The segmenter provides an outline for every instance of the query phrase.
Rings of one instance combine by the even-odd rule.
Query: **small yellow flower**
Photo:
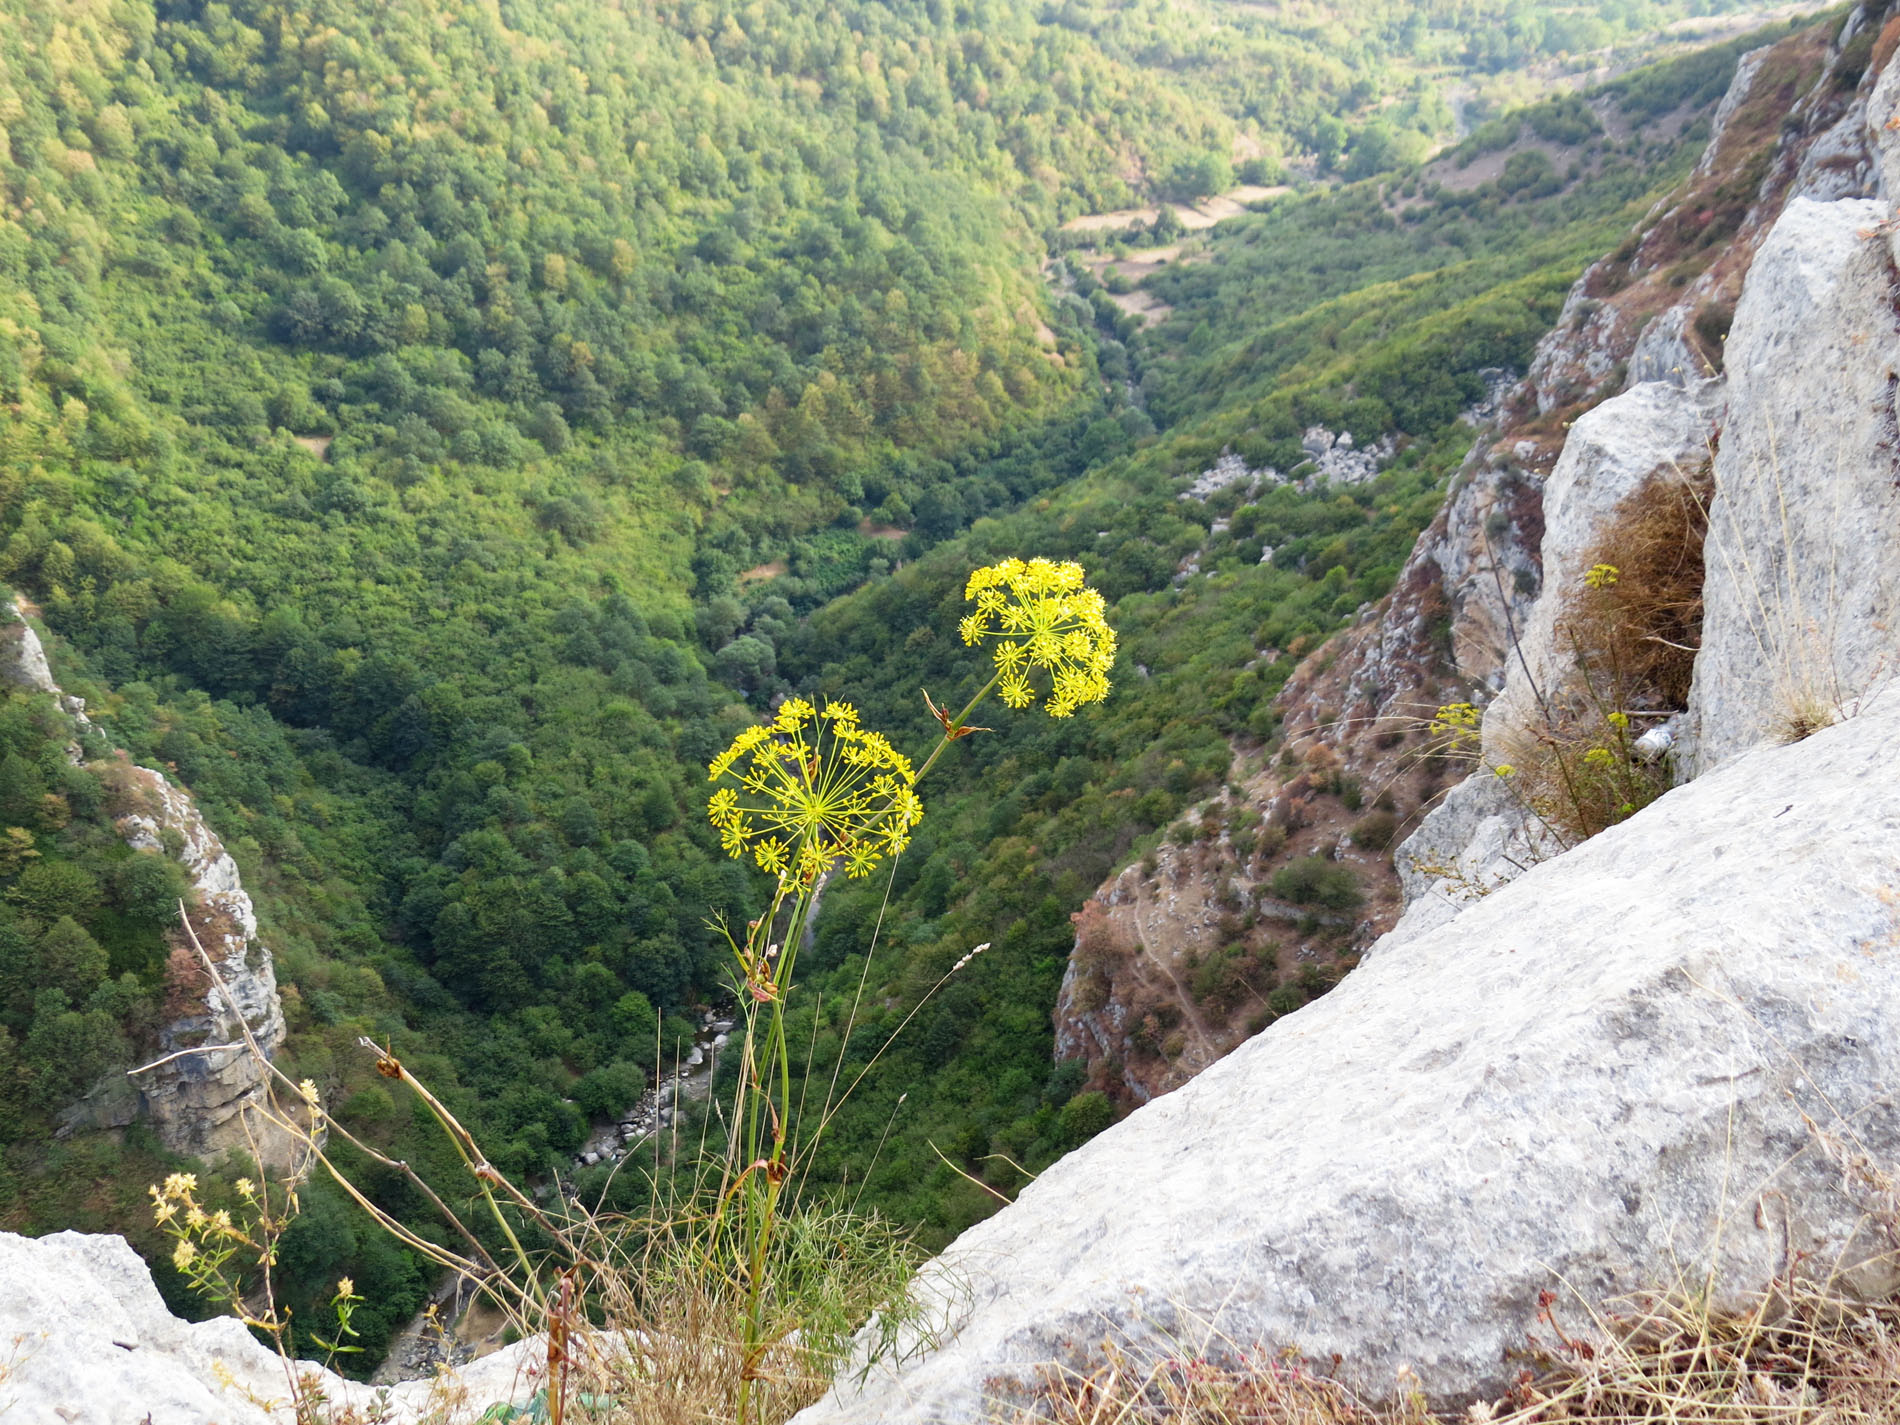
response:
[[[1614,711],[1607,714],[1606,720],[1613,726],[1620,730],[1625,729],[1629,726],[1629,717],[1621,711]]]
[[[203,1227],[210,1220],[201,1208],[194,1204],[188,1207],[186,1213],[186,1223],[188,1227],[195,1230]]]
[[[1509,777],[1515,774],[1516,768],[1511,764],[1501,764],[1494,769],[1495,773],[1498,777]]]
[[[354,1296],[353,1280],[348,1277],[338,1279],[336,1295],[340,1298],[349,1298]]]
[[[1479,735],[1478,730],[1482,721],[1482,710],[1472,703],[1460,702],[1441,706],[1429,726],[1431,736],[1447,738],[1453,747],[1476,741]]]
[[[1614,754],[1606,748],[1591,748],[1584,754],[1582,760],[1584,765],[1596,768],[1606,768],[1612,765],[1615,760]]]
[[[787,848],[778,838],[772,837],[759,842],[754,849],[755,860],[761,870],[774,874],[781,873],[787,866]]]
[[[299,1083],[298,1088],[299,1093],[306,1103],[312,1107],[319,1106],[319,1095],[317,1087],[313,1080],[306,1078]]]
[[[234,1182],[234,1187],[238,1194],[247,1200],[253,1199],[255,1195],[255,1184],[247,1177],[241,1177]]]
[[[155,1204],[154,1213],[156,1222],[160,1225],[168,1223],[176,1214],[177,1209],[175,1203],[168,1200],[160,1200]]]
[[[959,622],[961,641],[972,646],[986,639],[995,639],[994,662],[1002,678],[999,692],[1007,705],[1017,709],[1031,705],[1035,696],[1026,676],[1030,668],[1042,668],[1050,674],[1052,686],[1045,707],[1051,717],[1067,717],[1083,704],[1105,700],[1111,685],[1107,676],[1116,658],[1116,635],[1105,619],[1105,601],[1099,592],[1086,586],[1084,572],[1077,562],[1011,559],[975,570],[969,577],[964,598],[977,606]]]
[[[880,734],[861,728],[857,711],[849,704],[829,701],[821,712],[803,698],[783,702],[770,726],[748,727],[708,766],[711,781],[730,775],[739,784],[720,786],[708,800],[708,819],[719,830],[722,848],[735,859],[749,852],[761,870],[808,883],[841,859],[849,876],[865,876],[882,856],[901,852],[924,810],[913,790],[915,774],[910,761]]]
[[[1617,582],[1620,572],[1616,566],[1605,563],[1598,563],[1585,573],[1584,579],[1587,586],[1594,590],[1601,590],[1612,586]]]
[[[197,1187],[197,1181],[194,1174],[186,1173],[175,1173],[168,1176],[164,1184],[163,1193],[165,1197],[174,1199],[181,1198],[195,1191]]]
[[[182,1273],[188,1270],[198,1255],[198,1249],[190,1240],[180,1240],[174,1250],[172,1260],[175,1268]]]

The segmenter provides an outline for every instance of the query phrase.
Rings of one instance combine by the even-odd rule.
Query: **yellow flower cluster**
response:
[[[1099,592],[1086,586],[1080,564],[1037,558],[1027,561],[1011,559],[975,570],[967,582],[965,599],[976,603],[976,611],[962,619],[959,631],[964,643],[972,646],[987,638],[997,640],[994,657],[1000,676],[999,695],[1008,706],[1019,709],[1032,705],[1036,696],[1027,676],[1031,667],[1048,670],[1053,684],[1045,707],[1051,717],[1069,717],[1079,705],[1105,700],[1110,686],[1107,675],[1116,657],[1116,634],[1105,621],[1105,602]]]
[[[205,1273],[215,1273],[231,1253],[228,1248],[208,1256],[200,1244],[208,1246],[224,1242],[249,1242],[245,1231],[224,1208],[208,1213],[197,1200],[197,1179],[193,1173],[175,1173],[168,1176],[162,1186],[154,1185],[147,1189],[154,1203],[154,1222],[177,1238],[172,1260],[179,1272],[194,1275],[197,1267]],[[251,1187],[248,1179],[238,1180],[243,1187]]]
[[[1428,727],[1430,736],[1446,738],[1450,747],[1459,747],[1479,740],[1483,714],[1481,709],[1468,701],[1440,706]]]
[[[880,734],[860,728],[854,707],[832,701],[819,713],[809,701],[797,697],[782,704],[772,724],[747,728],[709,765],[710,781],[731,775],[739,786],[720,786],[709,799],[709,816],[727,853],[737,859],[749,851],[760,869],[807,884],[841,858],[850,877],[865,876],[883,856],[900,854],[923,814],[911,763]]]
[[[1594,590],[1601,590],[1613,586],[1618,582],[1620,571],[1617,566],[1605,563],[1599,563],[1592,566],[1584,576],[1584,581],[1588,587]]]

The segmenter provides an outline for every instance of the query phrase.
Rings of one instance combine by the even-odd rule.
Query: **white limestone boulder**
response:
[[[1575,617],[1590,565],[1624,504],[1655,482],[1684,482],[1708,461],[1719,429],[1725,391],[1721,381],[1694,381],[1684,385],[1660,381],[1643,383],[1595,407],[1576,421],[1544,490],[1543,592],[1531,609],[1507,664],[1503,690],[1485,711],[1485,745],[1497,761],[1509,760],[1505,747],[1513,733],[1543,727],[1553,716],[1561,719],[1564,704],[1577,701],[1575,652],[1564,626]]]
[[[1168,1355],[1211,1339],[1240,1348],[1297,1346],[1370,1394],[1390,1394],[1403,1366],[1440,1400],[1483,1395],[1507,1383],[1548,1290],[1572,1334],[1588,1332],[1584,1304],[1660,1285],[1676,1269],[1729,1302],[1761,1287],[1796,1255],[1854,1288],[1891,1288],[1878,1200],[1837,1157],[1900,1163],[1900,775],[1900,706],[1880,707],[1793,745],[1759,748],[1480,900],[1455,921],[1381,952],[1339,986],[1046,1170],[1012,1206],[967,1232],[927,1271],[921,1288],[947,1316],[940,1345],[894,1368],[881,1366],[798,1417],[799,1425],[973,1421],[1043,1361],[1084,1360],[1105,1337]]]
[[[1502,689],[1484,711],[1480,765],[1474,775],[1450,790],[1394,855],[1405,893],[1405,915],[1385,940],[1403,939],[1451,919],[1477,895],[1495,889],[1563,848],[1551,830],[1499,784],[1490,769],[1517,761],[1523,744],[1552,723],[1562,725],[1589,701],[1578,685],[1574,646],[1564,627],[1573,616],[1591,562],[1625,503],[1656,482],[1685,481],[1709,459],[1724,402],[1721,380],[1679,380],[1641,383],[1578,418],[1544,487],[1541,555],[1544,583],[1505,654]]]
[[[63,1232],[34,1240],[0,1232],[0,1365],[0,1419],[49,1425],[289,1425],[293,1418],[290,1383],[282,1361],[231,1316],[190,1324],[170,1315],[144,1264],[121,1237]],[[535,1364],[545,1357],[545,1342],[534,1337],[435,1379],[379,1388],[345,1380],[306,1361],[298,1369],[334,1408],[397,1425],[469,1425],[495,1404],[522,1404],[537,1388]]]
[[[1850,712],[1900,684],[1900,376],[1895,265],[1881,234],[1890,206],[1860,198],[1825,202],[1791,200],[1753,262],[1726,345],[1731,410],[1716,461],[1705,562],[1705,613],[1680,761],[1690,775],[1706,771],[1761,741],[1784,737],[1795,727]]]

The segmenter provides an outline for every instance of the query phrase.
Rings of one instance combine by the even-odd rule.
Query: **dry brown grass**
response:
[[[565,1377],[566,1419],[574,1425],[704,1425],[737,1419],[746,1352],[743,1331],[747,1299],[741,1276],[706,1253],[706,1236],[695,1228],[695,1213],[678,1209],[663,1221],[636,1223],[610,1219],[590,1221],[578,1233],[600,1265],[589,1282],[589,1314],[598,1328],[574,1333]],[[853,1351],[852,1334],[873,1310],[898,1308],[916,1258],[905,1236],[878,1219],[819,1205],[797,1207],[778,1223],[765,1325],[766,1351],[754,1366],[749,1418],[763,1425],[778,1425],[820,1397]],[[889,1320],[884,1334],[894,1338],[899,1325]]]
[[[1585,564],[1608,565],[1618,570],[1614,584],[1581,590],[1566,621],[1571,638],[1592,664],[1589,675],[1615,690],[1625,708],[1646,704],[1671,709],[1686,706],[1703,613],[1704,547],[1708,523],[1707,504],[1713,489],[1712,461],[1694,472],[1665,471],[1619,505]]]
[[[1312,1363],[1286,1353],[1242,1352],[1220,1344],[1152,1360],[1105,1344],[1092,1371],[1048,1366],[1035,1384],[1033,1405],[1001,1409],[993,1418],[1008,1425],[1421,1425],[1436,1421],[1500,1425],[1551,1425],[1564,1421],[1609,1425],[1891,1425],[1900,1422],[1900,1300],[1874,1305],[1847,1302],[1821,1288],[1781,1283],[1744,1312],[1714,1317],[1687,1294],[1624,1302],[1591,1319],[1588,1334],[1570,1335],[1546,1306],[1543,1335],[1526,1341],[1526,1364],[1511,1387],[1498,1397],[1435,1413],[1402,1378],[1398,1400],[1371,1404]]]
[[[1669,768],[1636,756],[1632,744],[1649,725],[1686,706],[1700,634],[1703,606],[1704,546],[1713,470],[1708,463],[1696,471],[1665,470],[1619,504],[1585,561],[1593,577],[1558,594],[1565,602],[1557,633],[1571,651],[1575,670],[1563,687],[1543,689],[1539,721],[1501,740],[1499,763],[1511,767],[1512,792],[1561,838],[1574,844],[1629,816],[1670,787]]]

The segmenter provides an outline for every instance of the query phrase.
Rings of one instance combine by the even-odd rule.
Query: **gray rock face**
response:
[[[286,1031],[271,955],[258,939],[255,912],[232,858],[204,821],[191,797],[153,769],[127,765],[116,770],[125,810],[116,819],[121,834],[136,850],[163,855],[169,840],[194,889],[192,922],[199,939],[217,967],[229,996],[199,979],[195,956],[187,964],[189,1008],[162,1025],[160,1047],[165,1056],[186,1048],[231,1045],[170,1059],[136,1076],[145,1109],[166,1146],[201,1157],[234,1148],[251,1148],[251,1136],[267,1131],[261,1122],[244,1123],[245,1110],[265,1093],[267,1074],[242,1044],[241,1015],[267,1055],[274,1055]],[[257,1144],[268,1161],[289,1150],[271,1135]]]
[[[1599,405],[1577,420],[1544,490],[1543,592],[1525,619],[1513,657],[1507,660],[1504,689],[1485,711],[1485,745],[1502,759],[1510,734],[1541,726],[1546,704],[1556,705],[1568,699],[1576,661],[1561,626],[1572,614],[1592,558],[1620,504],[1655,480],[1679,480],[1708,460],[1724,402],[1721,382],[1697,382],[1687,386],[1655,381],[1640,385]]]
[[[1716,767],[1757,742],[1789,734],[1875,697],[1900,675],[1900,429],[1896,407],[1900,354],[1892,258],[1878,232],[1889,205],[1859,198],[1822,203],[1801,197],[1790,202],[1754,261],[1726,344],[1732,408],[1715,465],[1716,493],[1710,508],[1704,624],[1686,727],[1684,764],[1693,773]]]
[[[268,1165],[283,1159],[290,1146],[265,1124],[244,1124],[244,1110],[265,1092],[266,1073],[241,1043],[240,1016],[248,1023],[267,1056],[275,1053],[286,1033],[271,953],[259,940],[254,905],[242,884],[237,865],[203,819],[190,795],[157,770],[104,760],[98,765],[114,788],[119,833],[136,852],[175,856],[191,880],[193,926],[224,980],[228,997],[199,978],[194,957],[186,962],[187,983],[174,1001],[184,1008],[160,1027],[161,1056],[206,1046],[226,1046],[169,1058],[133,1078],[131,1088],[116,1077],[99,1085],[63,1116],[61,1132],[124,1126],[143,1111],[168,1149],[203,1157],[233,1148],[256,1149]],[[11,601],[4,608],[16,621],[0,627],[0,681],[25,691],[53,695],[58,710],[71,720],[76,740],[67,753],[76,764],[84,757],[77,739],[95,730],[81,699],[65,695],[53,676],[41,640]]]
[[[0,1418],[51,1425],[200,1425],[291,1425],[290,1381],[282,1361],[231,1316],[189,1324],[170,1315],[144,1264],[122,1238],[64,1232],[36,1240],[0,1233],[0,1342],[9,1343],[11,1370],[0,1381]],[[313,1363],[299,1362],[299,1370],[339,1412],[354,1409],[366,1417],[380,1403],[388,1425],[468,1425],[495,1403],[518,1404],[534,1392],[534,1363],[545,1358],[545,1342],[533,1337],[433,1381],[411,1382],[381,1390],[343,1379]]]
[[[1670,1262],[1728,1302],[1765,1284],[1795,1253],[1869,1291],[1894,1284],[1847,1154],[1900,1155],[1900,902],[1893,893],[1892,848],[1900,844],[1900,706],[1876,709],[1792,746],[1760,748],[1476,903],[1453,923],[1383,950],[1341,985],[1051,1167],[1010,1207],[964,1234],[925,1276],[950,1321],[938,1348],[849,1387],[798,1417],[800,1425],[972,1421],[1043,1361],[1084,1358],[1104,1337],[1170,1355],[1181,1338],[1341,1353],[1340,1374],[1360,1389],[1388,1396],[1403,1365],[1437,1398],[1483,1394],[1507,1382],[1545,1290],[1559,1292],[1567,1331],[1588,1332],[1579,1303],[1656,1285]]]
[[[1545,827],[1529,814],[1496,774],[1483,770],[1454,785],[1395,854],[1405,907],[1395,927],[1366,953],[1377,954],[1385,944],[1403,941],[1448,922],[1473,902],[1515,879],[1530,867],[1559,853],[1562,847]]]
[[[1747,52],[1739,57],[1733,77],[1711,120],[1711,138],[1695,169],[1696,177],[1712,175],[1716,168],[1723,140],[1736,114],[1751,95],[1762,64],[1770,52],[1770,47],[1764,46]]]
[[[1560,842],[1487,769],[1518,760],[1521,742],[1580,700],[1570,642],[1561,632],[1594,554],[1620,504],[1654,480],[1680,479],[1706,461],[1724,397],[1721,381],[1655,382],[1640,385],[1599,405],[1577,420],[1543,491],[1542,592],[1519,622],[1502,666],[1503,688],[1486,709],[1482,727],[1482,766],[1447,794],[1394,855],[1405,891],[1406,911],[1390,937],[1406,937],[1449,919],[1466,905],[1562,849]]]
[[[34,630],[25,622],[17,605],[10,600],[4,604],[3,615],[12,619],[0,627],[0,683],[31,692],[58,693],[41,641]]]
[[[1696,383],[1713,375],[1706,363],[1691,347],[1686,336],[1687,311],[1679,305],[1661,313],[1645,327],[1630,356],[1627,386],[1632,387],[1650,382],[1662,382],[1681,387]]]

